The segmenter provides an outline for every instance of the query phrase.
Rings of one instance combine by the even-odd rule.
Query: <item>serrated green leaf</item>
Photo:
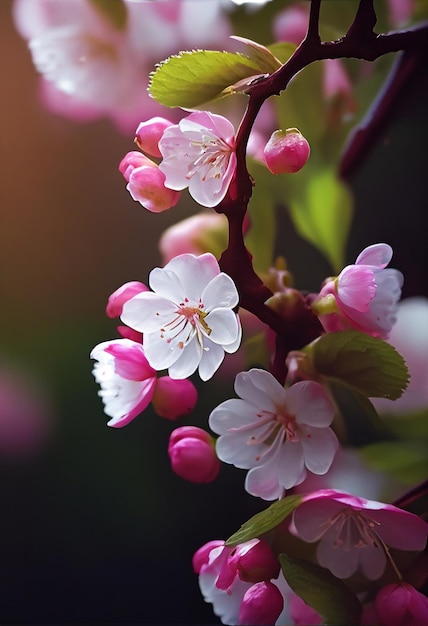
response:
[[[326,624],[341,626],[345,625],[352,626],[360,624],[361,606],[357,598],[342,580],[338,579],[328,570],[317,565],[302,559],[292,558],[285,554],[280,554],[279,558],[284,576],[293,591],[324,618]]]
[[[330,379],[327,384],[330,393],[341,415],[346,429],[347,441],[348,445],[361,446],[376,441],[380,441],[389,438],[390,435],[381,419],[377,413],[372,403],[362,394],[357,391],[353,388],[341,382]]]
[[[352,216],[353,202],[351,194],[347,186],[339,180],[333,167],[317,167],[308,163],[299,173],[291,175],[296,177],[287,200],[287,204],[293,222],[298,233],[312,244],[327,258],[334,270],[338,272],[344,266],[344,253],[349,231]]]
[[[384,441],[371,444],[359,449],[359,452],[364,461],[373,468],[386,473],[405,484],[410,485],[423,481],[426,477],[426,472],[428,453],[427,447],[424,443],[414,442],[413,443],[407,442]]]
[[[226,88],[247,78],[258,75],[266,71],[245,55],[238,53],[225,52],[209,50],[195,50],[180,53],[170,57],[161,63],[150,76],[149,91],[150,95],[161,104],[170,107],[194,108],[220,97]]]
[[[118,30],[124,30],[126,26],[128,14],[125,4],[122,0],[89,0],[93,7],[112,23]]]
[[[252,517],[246,522],[226,541],[226,545],[235,545],[249,540],[253,538],[258,537],[274,528],[284,520],[301,502],[303,496],[299,495],[291,495],[275,502],[265,510],[258,513]]]
[[[401,396],[408,383],[409,377],[408,370],[404,360],[392,345],[384,341],[357,331],[343,331],[334,333],[327,333],[321,337],[309,347],[308,352],[314,370],[324,378],[339,380],[353,387],[358,391],[368,397],[380,397],[395,400]]]

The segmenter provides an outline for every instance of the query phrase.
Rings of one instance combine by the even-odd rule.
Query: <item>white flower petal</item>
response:
[[[277,406],[283,406],[285,397],[285,390],[268,371],[260,369],[254,368],[247,372],[241,372],[236,376],[235,385],[235,390],[238,396],[245,400],[259,409],[263,409],[276,414]]]
[[[149,284],[152,290],[160,297],[162,297],[178,305],[185,297],[185,290],[177,273],[171,270],[164,268],[155,268],[150,272],[149,279]]]
[[[393,255],[393,250],[388,244],[380,243],[381,244],[376,244],[366,247],[358,256],[355,263],[359,265],[364,264],[383,268],[387,266],[391,260]]]
[[[284,491],[283,487],[278,483],[278,458],[273,457],[266,463],[260,466],[255,467],[248,472],[245,481],[245,490],[250,494],[271,501],[279,498],[283,495]]]
[[[124,304],[121,319],[128,326],[140,332],[149,333],[159,330],[164,324],[168,324],[175,316],[177,308],[174,303],[152,292],[147,291],[136,295]]]
[[[222,403],[211,412],[209,419],[209,426],[216,434],[222,434],[226,432],[230,429],[236,429],[253,422],[257,422],[257,409],[243,400],[233,398]]]
[[[176,341],[167,344],[158,331],[153,333],[145,333],[144,338],[144,348],[147,359],[151,367],[158,371],[167,369],[180,358],[184,349],[180,349]]]
[[[183,379],[187,378],[195,372],[201,359],[202,352],[202,348],[197,340],[196,335],[185,347],[185,349],[179,349],[179,357],[173,364],[169,366],[169,376],[174,379]]]
[[[202,294],[202,300],[206,311],[210,311],[216,308],[225,308],[232,309],[238,304],[239,298],[238,292],[234,282],[226,273],[220,273],[209,282]]]
[[[306,436],[302,436],[301,442],[302,442],[305,464],[308,470],[318,475],[323,475],[329,470],[334,458],[339,445],[336,435],[330,428],[318,428],[306,427]]]
[[[313,381],[300,381],[291,386],[285,393],[287,409],[296,417],[297,424],[307,424],[318,427],[329,426],[333,419],[335,411],[334,406],[326,394],[321,385]]]
[[[282,447],[281,456],[278,472],[278,481],[285,489],[289,489],[303,482],[306,475],[303,452],[301,443],[299,441],[295,442],[285,442]]]
[[[358,548],[351,550],[344,551],[340,544],[336,544],[337,536],[337,530],[333,525],[324,535],[319,544],[317,550],[317,558],[320,565],[327,568],[337,577],[341,579],[346,579],[356,572],[359,562],[359,553]]]
[[[239,469],[250,469],[255,465],[257,456],[261,454],[266,448],[265,444],[248,445],[246,436],[238,432],[229,431],[220,437],[216,443],[216,448],[217,454],[220,460],[226,463],[232,464]]]
[[[199,373],[201,380],[206,381],[210,379],[220,366],[224,358],[224,349],[215,343],[204,337],[203,342],[203,347],[201,359],[199,365]]]
[[[209,339],[212,343],[223,345],[233,344],[239,335],[239,328],[237,322],[235,313],[230,309],[215,309],[207,315],[204,321],[210,330]]]
[[[224,351],[230,354],[231,354],[237,351],[240,346],[242,339],[242,327],[239,316],[236,313],[236,319],[238,327],[238,333],[235,341],[230,344],[224,345],[223,344]]]
[[[209,282],[215,278],[220,272],[217,260],[212,254],[208,253],[198,256],[191,254],[183,254],[173,258],[164,268],[173,272],[180,278],[186,296],[197,304]]]

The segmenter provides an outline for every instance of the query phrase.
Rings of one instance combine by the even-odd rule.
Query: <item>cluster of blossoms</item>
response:
[[[171,431],[168,447],[172,468],[180,477],[199,484],[217,479],[221,461],[247,471],[244,484],[246,492],[267,501],[279,501],[291,494],[299,499],[291,512],[273,527],[234,547],[222,540],[208,542],[194,554],[193,564],[203,596],[224,624],[317,624],[326,619],[289,587],[285,565],[280,569],[284,544],[300,545],[310,562],[327,570],[335,580],[363,590],[356,601],[362,612],[361,624],[414,624],[428,622],[428,601],[404,575],[426,545],[428,526],[419,516],[393,505],[367,499],[329,486],[331,471],[339,455],[346,456],[339,405],[322,370],[291,371],[292,349],[280,351],[279,367],[274,336],[282,340],[302,329],[286,308],[292,300],[312,326],[297,347],[310,352],[314,337],[351,332],[384,342],[390,338],[398,316],[403,277],[400,271],[389,267],[393,248],[384,242],[368,246],[336,276],[326,279],[318,293],[305,295],[288,287],[287,271],[270,268],[271,296],[260,301],[258,276],[247,272],[257,285],[248,289],[239,267],[230,262],[231,257],[239,263],[249,260],[246,250],[234,257],[233,245],[240,244],[232,205],[240,203],[239,136],[230,120],[209,111],[194,111],[177,121],[156,116],[139,123],[134,140],[140,150],[127,153],[118,166],[132,197],[153,214],[174,208],[186,188],[197,204],[217,213],[201,213],[166,233],[163,239],[164,266],[151,270],[147,284],[127,283],[110,296],[106,314],[121,318],[120,338],[100,343],[90,354],[96,362],[93,370],[111,427],[125,426],[151,404],[158,415],[174,420],[193,411],[198,395],[190,377],[197,374],[203,383],[211,379],[230,356],[236,354],[252,324],[246,316],[257,313],[258,331],[274,354],[266,367],[239,368],[234,386],[237,397],[225,400],[212,409],[206,424],[218,438],[201,428],[187,425]],[[296,128],[274,131],[255,156],[274,174],[290,174],[302,170],[310,155],[309,143]],[[323,85],[326,99],[340,94],[350,112],[354,103],[348,76],[339,61],[325,63]],[[212,240],[226,229],[223,211],[229,220],[231,240],[218,250]],[[283,38],[288,25],[284,14],[276,25]],[[220,256],[226,247],[229,254],[230,276]],[[314,478],[322,486],[314,490],[305,488]],[[242,235],[248,225],[239,223]],[[399,582],[389,583],[393,575]],[[391,603],[397,608],[392,616]]]

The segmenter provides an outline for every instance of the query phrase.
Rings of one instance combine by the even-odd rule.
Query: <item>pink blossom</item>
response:
[[[286,389],[268,372],[257,368],[237,375],[235,382],[235,390],[240,399],[227,400],[214,409],[209,418],[210,428],[220,436],[217,442],[217,452],[220,459],[243,469],[250,469],[246,477],[245,488],[250,494],[271,500],[281,497],[286,489],[292,488],[304,480],[308,471],[318,474],[326,473],[332,462],[338,446],[336,435],[329,427],[335,412],[334,407],[319,384],[312,381],[301,381]]]
[[[167,119],[157,116],[138,124],[136,132],[135,142],[142,151],[154,157],[160,157],[162,156],[159,150],[158,144],[165,130],[174,124]]]
[[[331,332],[350,329],[354,328],[373,336],[383,338],[387,338],[396,320],[396,314],[404,276],[398,270],[386,268],[392,257],[392,248],[387,244],[375,244],[364,249],[357,258],[355,264],[346,266],[337,278],[328,279],[322,288],[313,305],[326,331]]]
[[[290,615],[295,626],[306,626],[310,624],[312,626],[317,626],[324,623],[323,618],[311,607],[303,601],[303,599],[293,592],[290,595],[289,599]]]
[[[223,624],[240,624],[240,610],[245,593],[252,588],[253,583],[241,580],[234,565],[230,561],[233,553],[237,550],[242,553],[256,545],[259,540],[255,539],[235,547],[224,546],[224,542],[211,542],[202,547],[195,555],[194,564],[199,572],[199,585],[205,601],[212,604],[214,613],[219,617]],[[274,623],[280,625],[290,624],[286,599],[291,592],[281,572],[274,583],[281,593],[284,600],[284,608]],[[257,623],[254,614],[252,623]]]
[[[217,206],[224,199],[236,169],[235,138],[235,132],[232,124],[222,116],[203,111],[197,111],[182,119],[178,125],[171,126],[165,130],[159,144],[159,149],[163,158],[160,167],[166,178],[165,185],[170,188],[178,191],[188,187],[190,195],[202,206],[211,207]]]
[[[208,483],[213,481],[217,477],[220,467],[220,463],[215,452],[214,439],[205,431],[197,427],[189,426],[185,426],[180,428],[175,429],[171,434],[168,447],[168,452],[173,470],[177,474],[182,478],[195,483]]]
[[[402,581],[399,583],[391,584],[384,587],[378,592],[375,601],[375,608],[377,616],[379,620],[379,626],[422,626],[428,624],[428,598],[408,583]]]
[[[269,581],[264,581],[253,584],[245,593],[241,603],[239,614],[239,625],[270,625],[276,622],[284,607],[284,599],[280,591],[276,585]]]
[[[181,254],[188,253],[197,255],[208,252],[219,258],[221,254],[227,245],[227,219],[224,215],[213,212],[204,212],[191,216],[169,227],[162,235],[159,242],[159,247],[163,260],[163,264],[167,263],[175,257]]]
[[[124,304],[121,320],[127,325],[144,334],[145,353],[151,366],[157,370],[168,369],[171,377],[177,379],[187,378],[198,369],[201,380],[207,380],[212,377],[224,358],[224,352],[234,353],[238,348],[241,340],[241,328],[238,316],[233,310],[238,302],[238,293],[232,279],[220,270],[218,263],[214,256],[208,253],[198,256],[184,254],[174,258],[163,268],[155,268],[150,274],[149,283],[153,291],[138,294]]]
[[[284,41],[299,45],[305,37],[307,32],[309,15],[308,5],[295,3],[278,13],[275,17],[273,23],[273,28],[274,36],[276,41]]]
[[[370,580],[375,580],[382,576],[387,562],[385,546],[407,551],[421,551],[425,547],[428,531],[428,524],[418,516],[391,505],[369,500],[334,490],[322,490],[307,495],[294,512],[290,530],[303,540],[309,542],[319,542],[317,549],[317,558],[320,565],[329,569],[338,578],[350,578],[360,567],[365,576]]]
[[[90,357],[96,360],[93,370],[93,375],[101,387],[99,394],[104,404],[105,413],[111,418],[107,425],[113,427],[123,427],[131,421],[145,409],[151,401],[156,386],[156,372],[149,365],[142,345],[128,339],[117,339],[100,343],[92,351]]]
[[[195,387],[192,382],[186,379],[182,380],[176,380],[172,379],[168,376],[162,376],[157,379],[156,386],[152,400],[153,408],[158,415],[167,419],[175,420],[179,417],[186,415],[192,412],[196,404],[198,395]]]

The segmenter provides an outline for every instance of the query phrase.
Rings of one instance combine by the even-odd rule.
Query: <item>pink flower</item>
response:
[[[181,416],[186,415],[192,412],[196,404],[198,395],[195,387],[192,382],[186,379],[182,380],[176,380],[172,379],[168,376],[162,376],[157,379],[155,391],[152,400],[153,408],[158,415],[167,419],[174,420]]]
[[[130,151],[122,160],[119,166],[119,169],[128,183],[127,188],[131,196],[135,201],[139,201],[143,207],[152,212],[158,213],[169,209],[176,205],[180,197],[179,193],[170,189],[165,186],[165,177],[158,165],[146,157],[141,153],[134,151]]]
[[[402,581],[402,582],[388,585],[380,590],[377,595],[375,601],[375,608],[380,626],[422,626],[428,623],[428,598],[409,584]]]
[[[165,130],[159,144],[159,149],[163,158],[160,167],[166,178],[165,185],[174,190],[181,190],[188,187],[190,195],[202,206],[211,207],[217,206],[224,198],[236,169],[235,139],[233,126],[225,117],[198,110],[180,121],[178,125],[171,126]]]
[[[259,540],[255,539],[235,547],[224,546],[224,542],[217,541],[206,544],[195,553],[193,560],[194,569],[199,575],[199,585],[205,601],[212,604],[214,613],[220,618],[223,624],[257,623],[260,617],[259,608],[254,600],[252,613],[251,609],[251,590],[255,585],[251,582],[246,582],[240,579],[236,564],[244,555],[257,548]],[[280,571],[279,576],[275,581],[275,586],[279,591],[283,600],[283,609],[280,615],[276,616],[272,614],[269,616],[277,625],[289,623],[286,599],[291,591]],[[278,595],[274,590],[275,602],[280,603]],[[241,607],[243,611],[242,619],[251,621],[241,621],[240,616]],[[244,597],[247,592],[250,593],[244,602]],[[258,586],[254,591],[256,596]]]
[[[197,255],[185,254],[174,258],[163,268],[156,268],[150,273],[149,282],[152,292],[139,293],[124,304],[121,320],[135,330],[144,333],[144,343],[145,353],[150,364],[156,370],[168,369],[171,377],[175,379],[187,378],[198,369],[201,380],[207,380],[212,377],[224,358],[224,352],[234,353],[238,348],[241,340],[241,328],[238,316],[233,310],[238,303],[238,293],[235,285],[229,276],[221,272],[217,261],[212,254]]]
[[[305,38],[308,26],[309,12],[308,7],[301,4],[296,3],[281,11],[276,15],[273,21],[273,26],[274,36],[276,41],[284,41],[299,45],[302,41]]]
[[[144,353],[143,346],[128,339],[117,339],[100,343],[92,351],[90,356],[97,361],[94,366],[93,375],[101,387],[99,394],[104,404],[105,413],[112,418],[106,425],[114,427],[123,427],[131,421],[145,409],[151,401],[154,392],[156,381],[156,372],[150,366]]]
[[[376,580],[383,574],[387,562],[385,545],[404,551],[421,551],[425,547],[428,531],[428,524],[418,516],[391,505],[369,500],[333,490],[321,490],[307,495],[294,512],[292,525],[290,530],[304,541],[311,542],[319,541],[317,549],[317,558],[320,565],[329,569],[337,578],[350,578],[360,567],[365,576],[370,580]]]
[[[345,267],[337,278],[326,281],[313,305],[326,331],[331,332],[350,329],[354,328],[373,336],[383,338],[387,338],[396,320],[396,314],[404,277],[398,270],[386,268],[392,257],[392,248],[387,244],[375,244],[364,249],[357,258],[355,264]]]
[[[182,478],[195,483],[208,483],[213,481],[217,477],[220,467],[220,463],[215,452],[215,447],[213,438],[205,431],[197,427],[189,426],[185,426],[180,428],[175,429],[171,434],[168,447],[168,452],[174,472]]]
[[[217,442],[217,452],[220,459],[243,469],[250,469],[245,480],[245,488],[250,494],[271,500],[281,497],[286,490],[304,481],[308,470],[316,474],[323,474],[327,472],[334,458],[338,445],[336,434],[329,428],[335,412],[334,407],[319,384],[312,381],[297,382],[286,390],[268,371],[253,369],[236,375],[235,390],[240,399],[227,400],[214,409],[209,418],[210,428],[220,436]]]
[[[159,242],[159,248],[165,265],[173,258],[181,254],[188,253],[197,255],[208,252],[212,253],[216,258],[220,257],[222,252],[227,246],[227,219],[224,215],[213,212],[203,212],[187,218],[169,227],[162,235]]]

